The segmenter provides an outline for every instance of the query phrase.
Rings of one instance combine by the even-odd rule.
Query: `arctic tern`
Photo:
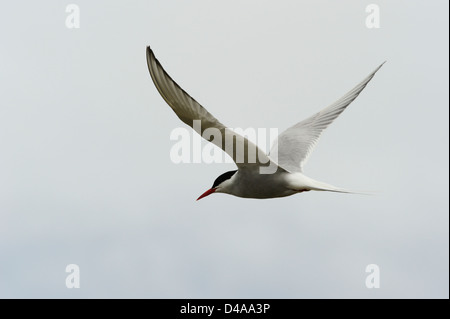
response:
[[[282,132],[272,146],[269,155],[265,154],[253,143],[241,135],[235,133],[220,122],[210,113],[180,87],[167,73],[156,58],[151,48],[147,47],[146,51],[148,68],[152,79],[159,93],[180,119],[208,141],[215,144],[228,154],[233,159],[237,166],[237,170],[227,172],[217,177],[211,188],[201,195],[197,200],[214,193],[224,193],[245,198],[255,198],[259,199],[283,197],[307,191],[325,191],[345,193],[354,193],[310,178],[303,174],[303,168],[306,162],[322,133],[346,108],[350,103],[354,101],[384,63],[377,68],[361,82],[341,98],[321,111]],[[211,138],[204,132],[208,129],[217,129],[222,135],[222,139]],[[251,149],[256,150],[256,155],[253,159],[249,155]],[[269,173],[264,173],[264,169],[269,169],[269,167],[276,167]],[[200,126],[193,125],[195,120],[200,121]]]

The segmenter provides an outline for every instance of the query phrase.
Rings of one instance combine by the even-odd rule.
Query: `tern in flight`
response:
[[[237,165],[237,170],[227,172],[217,177],[211,188],[201,195],[197,200],[214,193],[224,193],[245,198],[255,198],[259,199],[283,197],[307,191],[326,191],[348,193],[352,192],[309,178],[303,174],[303,167],[322,133],[346,108],[350,103],[354,101],[384,63],[380,66],[355,87],[341,98],[321,111],[282,132],[272,146],[269,155],[265,154],[253,143],[241,135],[237,134],[225,126],[188,94],[170,77],[156,58],[151,48],[147,47],[146,51],[148,68],[154,84],[162,97],[179,118],[183,122],[191,127],[204,138],[219,147],[229,155]],[[212,138],[211,129],[220,132],[222,138]],[[201,125],[193,125],[195,120]],[[253,155],[251,150],[256,150]]]

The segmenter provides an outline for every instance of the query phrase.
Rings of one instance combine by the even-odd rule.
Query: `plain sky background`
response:
[[[81,9],[81,28],[69,30],[65,25],[67,2],[55,1],[19,1],[4,3],[0,12],[0,291],[0,298],[28,297],[90,298],[101,297],[202,298],[449,298],[449,197],[448,1],[180,1],[74,1]],[[173,164],[170,159],[170,131],[183,125],[156,91],[146,68],[145,47],[149,44],[167,71],[182,87],[229,127],[287,128],[335,101],[384,61],[388,61],[354,103],[325,132],[304,170],[307,176],[349,189],[377,191],[377,196],[367,196],[312,192],[280,199],[251,200],[220,194],[195,202],[219,174],[235,168],[233,164]],[[368,29],[365,25],[367,4],[377,3],[381,10],[381,29]],[[74,263],[81,267],[81,289],[66,289],[66,265]],[[381,270],[381,289],[365,288],[367,264],[378,264]]]

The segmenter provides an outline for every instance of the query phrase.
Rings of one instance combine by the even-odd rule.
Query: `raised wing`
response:
[[[280,134],[271,148],[270,155],[281,167],[290,172],[303,172],[303,167],[316,144],[322,133],[346,108],[352,101],[354,101],[384,63],[383,63],[359,84],[336,102],[309,118],[289,128]]]
[[[156,58],[150,47],[147,47],[147,62],[150,74],[157,89],[163,98],[181,120],[192,128],[205,139],[219,147],[227,153],[233,160],[239,168],[251,168],[270,165],[270,158],[253,143],[242,136],[233,132],[220,122],[210,113],[180,87],[167,73]]]

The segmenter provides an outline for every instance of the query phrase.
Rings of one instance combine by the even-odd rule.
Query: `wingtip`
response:
[[[154,52],[153,51],[149,45],[146,47],[146,51],[148,55],[149,56],[155,56]]]
[[[378,70],[382,68],[381,67],[388,61],[384,61],[383,63],[378,66],[372,74],[373,76],[376,72],[380,71]]]
[[[153,51],[150,47],[151,46],[147,46],[146,49],[147,62],[150,63],[150,61],[154,60],[156,59]]]

